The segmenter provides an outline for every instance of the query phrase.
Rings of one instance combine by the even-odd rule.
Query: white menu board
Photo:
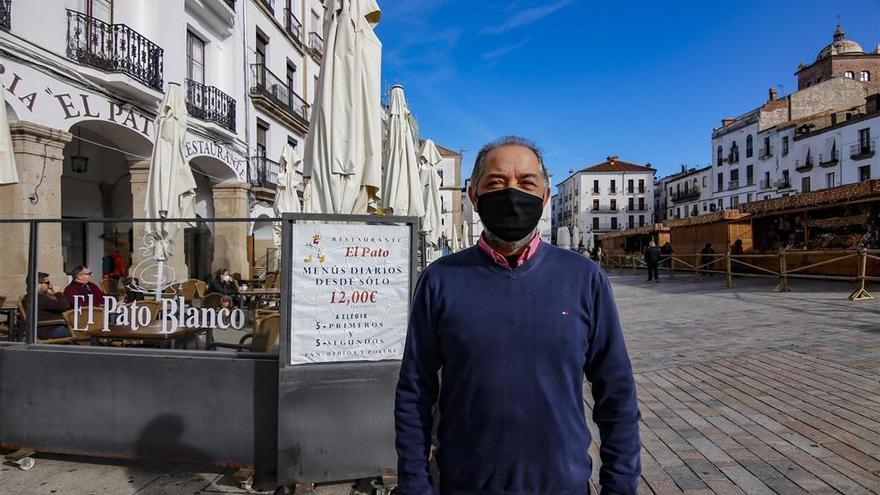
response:
[[[292,275],[290,357],[291,364],[401,359],[406,335],[409,308],[411,255],[410,227],[406,225],[382,225],[299,222],[293,224],[292,243]]]

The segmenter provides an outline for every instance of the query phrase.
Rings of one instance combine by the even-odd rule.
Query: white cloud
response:
[[[510,17],[497,26],[491,26],[484,29],[482,32],[492,34],[501,34],[522,26],[532,24],[563,8],[572,3],[575,0],[561,0],[555,2],[536,6],[525,9]]]
[[[526,39],[514,44],[509,45],[500,47],[496,49],[483,53],[481,56],[484,60],[495,61],[512,52],[528,43],[529,39]]]

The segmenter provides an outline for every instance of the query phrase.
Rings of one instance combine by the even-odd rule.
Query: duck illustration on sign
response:
[[[317,258],[319,263],[323,264],[326,258],[326,255],[323,250],[320,246],[321,236],[320,232],[316,232],[312,237],[311,241],[305,245],[310,249],[308,256],[304,260],[305,263],[313,263],[313,255]]]

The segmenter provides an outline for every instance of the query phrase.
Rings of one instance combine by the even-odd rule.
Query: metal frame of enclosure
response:
[[[103,457],[158,460],[278,470],[278,484],[345,480],[378,476],[396,467],[393,434],[393,406],[399,361],[356,362],[287,366],[290,318],[283,318],[278,353],[214,352],[169,349],[117,348],[36,344],[37,318],[29,318],[23,342],[0,342],[0,447]],[[418,218],[406,217],[301,214],[261,221],[283,222],[281,311],[289,316],[291,308],[291,234],[294,221],[352,222],[406,225],[410,226],[410,295],[417,278]],[[67,222],[90,223],[125,223],[156,222],[160,219],[21,219],[0,220],[0,224],[25,224],[29,226],[26,313],[37,315],[36,281],[40,226]],[[253,218],[225,219],[176,219],[164,221],[205,223],[254,222]]]
[[[24,342],[3,342],[0,346],[0,447],[93,456],[190,462],[230,466],[276,467],[276,453],[278,356],[268,353],[213,352],[166,349],[110,348],[37,344],[36,339],[37,318],[29,318]],[[36,314],[36,280],[40,225],[67,223],[134,223],[154,221],[149,219],[30,219],[25,220],[0,220],[0,224],[28,224],[30,229],[29,240],[26,307],[28,314]],[[173,219],[177,222],[215,223],[224,222],[254,222],[249,218],[229,219]]]

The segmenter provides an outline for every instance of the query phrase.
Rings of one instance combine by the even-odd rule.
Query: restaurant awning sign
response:
[[[401,359],[406,335],[411,281],[411,229],[408,225],[318,222],[294,222],[291,239],[292,258],[290,364],[390,360]]]

